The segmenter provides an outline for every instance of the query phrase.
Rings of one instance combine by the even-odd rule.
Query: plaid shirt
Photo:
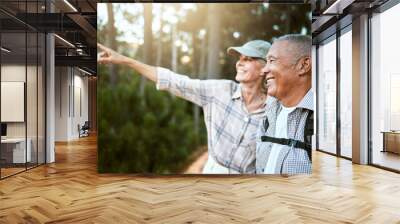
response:
[[[251,113],[247,112],[241,93],[241,85],[229,80],[204,80],[192,79],[186,76],[177,74],[165,68],[157,68],[157,89],[162,90],[167,90],[173,94],[192,102],[202,107],[208,135],[208,150],[210,155],[220,164],[230,169],[243,173],[255,173],[255,160],[256,134],[259,123],[265,115],[265,105],[260,109]]]
[[[263,173],[269,158],[273,143],[261,141],[261,136],[265,135],[273,137],[275,136],[276,121],[278,115],[282,108],[278,100],[272,97],[268,97],[267,104],[266,117],[260,124],[257,134],[256,163],[256,173]],[[280,174],[282,169],[282,174],[298,174],[302,173],[311,174],[311,162],[306,151],[300,148],[293,148],[289,146],[285,146],[279,153],[275,169],[275,174]],[[287,137],[295,140],[304,141],[304,132],[307,116],[310,111],[313,111],[313,93],[310,89],[297,106],[295,110],[288,115]],[[268,119],[269,127],[265,131],[265,119]]]

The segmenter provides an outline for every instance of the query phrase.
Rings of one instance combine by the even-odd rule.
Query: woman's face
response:
[[[264,75],[261,70],[264,66],[264,63],[263,63],[258,59],[242,55],[240,55],[240,57],[236,64],[236,69],[237,73],[235,78],[237,82],[244,83],[256,83],[261,81],[264,77],[263,78]]]

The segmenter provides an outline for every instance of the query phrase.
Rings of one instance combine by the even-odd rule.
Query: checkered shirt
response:
[[[256,159],[256,173],[263,173],[267,163],[272,147],[272,145],[277,143],[263,142],[261,140],[261,136],[266,136],[275,137],[276,120],[278,115],[282,108],[282,107],[278,100],[272,97],[268,97],[267,102],[266,117],[260,124],[257,134]],[[275,174],[280,174],[282,169],[282,174],[311,174],[311,162],[306,151],[300,148],[296,148],[289,146],[284,146],[282,150],[279,153],[275,169]],[[295,110],[288,115],[287,134],[288,138],[297,140],[304,141],[304,132],[307,116],[313,109],[313,93],[310,89],[297,106]],[[269,124],[267,130],[265,130],[265,119],[267,119]]]
[[[196,104],[202,107],[207,130],[208,144],[208,152],[214,158],[216,162],[230,169],[243,173],[255,173],[255,160],[256,138],[257,129],[260,121],[265,117],[265,103],[261,109],[251,113],[247,112],[241,93],[241,85],[229,80],[204,80],[192,79],[184,75],[177,74],[167,69],[158,67],[157,70],[157,89],[162,90],[166,90],[173,94]]]

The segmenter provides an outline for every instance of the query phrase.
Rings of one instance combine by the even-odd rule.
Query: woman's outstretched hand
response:
[[[101,44],[97,43],[97,47],[102,51],[99,53],[98,52],[98,56],[97,60],[99,64],[123,64],[126,57],[118,53],[113,50],[106,47]]]
[[[128,66],[136,71],[148,79],[153,81],[154,82],[158,81],[157,80],[157,71],[155,67],[145,64],[133,59],[129,58],[118,53],[113,50],[106,47],[98,43],[97,42],[97,46],[101,51],[102,52],[98,53],[98,58],[97,60],[99,64],[120,64]]]

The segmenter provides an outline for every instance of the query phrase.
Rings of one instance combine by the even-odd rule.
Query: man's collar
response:
[[[314,111],[314,95],[312,90],[310,89],[300,102],[296,107],[297,108],[303,108]]]

